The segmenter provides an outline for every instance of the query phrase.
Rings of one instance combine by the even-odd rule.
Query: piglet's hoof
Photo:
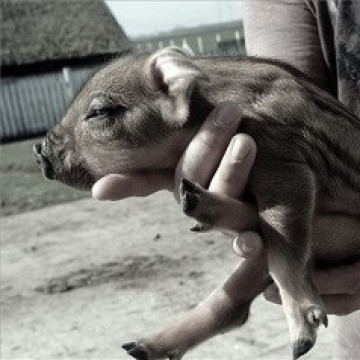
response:
[[[183,357],[182,356],[178,350],[171,351],[169,352],[159,353],[155,354],[151,352],[151,355],[148,349],[146,349],[146,346],[138,342],[130,342],[122,345],[122,347],[126,350],[128,354],[138,360],[157,360],[162,359],[175,360],[179,360]]]
[[[195,223],[190,229],[191,231],[196,232],[206,232],[209,228],[209,226],[207,224],[203,223]]]
[[[294,343],[293,346],[293,359],[295,360],[297,359],[308,352],[313,346],[314,345],[314,341],[309,339],[300,339]]]
[[[326,327],[328,327],[328,319],[326,313],[320,308],[313,306],[307,310],[307,320],[311,326],[312,325],[315,328],[319,327],[321,323],[322,324]]]
[[[194,211],[197,207],[199,203],[200,197],[200,191],[198,187],[190,181],[184,178],[183,178],[180,184],[180,190],[181,202],[184,214],[189,214]]]
[[[135,359],[142,360],[150,360],[149,357],[148,353],[144,346],[138,343],[134,342],[130,342],[122,345],[122,348],[126,350],[128,354],[135,358]]]

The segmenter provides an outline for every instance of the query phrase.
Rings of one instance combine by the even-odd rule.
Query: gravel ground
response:
[[[120,202],[101,203],[88,199],[1,218],[1,239],[2,245],[1,276],[2,330],[2,359],[130,359],[121,348],[121,344],[157,330],[192,307],[222,282],[239,261],[231,250],[231,240],[217,234],[194,234],[189,231],[192,221],[182,215],[173,199],[166,193],[159,193],[145,199],[131,199]],[[185,358],[197,360],[268,359],[290,359],[291,351],[286,323],[281,307],[266,302],[260,297],[255,302],[250,320],[244,328],[216,337],[189,353]],[[332,336],[331,316],[329,329],[320,331],[316,347],[305,359],[330,359]]]

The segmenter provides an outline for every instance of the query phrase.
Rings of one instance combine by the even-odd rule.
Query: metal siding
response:
[[[10,103],[10,99],[8,93],[6,93],[2,91],[2,93],[1,91],[2,96],[0,96],[0,131],[6,135],[6,134],[11,133],[11,125],[4,121],[6,120],[4,119],[9,118],[10,114],[9,115],[9,110],[11,106]]]
[[[37,136],[45,132],[54,126],[60,119],[72,99],[69,95],[69,84],[65,83],[63,75],[61,71],[58,72],[48,73],[35,76],[1,78],[0,111],[0,142],[14,140],[18,138]],[[71,87],[75,95],[86,80],[94,71],[97,67],[89,67],[80,69],[72,69],[70,72]]]
[[[197,41],[197,37],[202,36],[204,51],[203,55],[237,55],[244,54],[245,50],[241,40],[239,42],[237,51],[225,52],[219,49],[216,40],[216,34],[220,34],[222,41],[232,40],[235,39],[235,31],[239,31],[240,38],[243,39],[244,33],[242,23],[228,25],[226,24],[222,27],[216,27],[216,29],[211,29],[209,28],[186,32],[179,34],[165,34],[162,36],[156,36],[152,38],[136,40],[133,41],[135,45],[140,45],[141,50],[149,50],[146,44],[152,44],[152,51],[158,50],[160,41],[166,46],[170,46],[170,40],[173,40],[176,46],[182,47],[182,39],[185,39],[196,55],[200,54],[198,50]]]
[[[44,118],[42,119],[50,119],[51,117],[52,109],[52,105],[50,99],[50,95],[48,91],[47,90],[46,82],[42,81],[39,78],[38,80],[38,93],[41,94],[42,94],[41,100],[41,104],[44,109]]]
[[[44,101],[44,97],[39,97],[38,106],[38,118],[43,119],[49,118],[48,117],[48,115],[46,107],[46,101]],[[33,95],[36,99],[37,94],[41,93],[41,83],[40,83],[38,78],[34,77],[34,82]]]

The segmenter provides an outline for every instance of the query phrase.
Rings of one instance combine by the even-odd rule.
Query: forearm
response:
[[[291,1],[285,0],[268,0],[264,1],[245,1],[243,5],[243,13],[247,54],[252,56],[256,56],[274,58],[284,61],[294,66],[306,74],[315,81],[317,85],[327,90],[334,92],[331,86],[331,76],[329,65],[325,60],[322,45],[319,39],[319,33],[315,16],[307,4],[312,1],[298,0]]]
[[[314,251],[318,253],[322,258],[333,259],[348,259],[350,260],[358,258],[360,261],[360,245],[359,241],[360,235],[360,219],[356,217],[345,216],[345,215],[324,214],[315,218],[313,230],[314,246]]]
[[[328,259],[328,264],[335,259],[342,260],[342,265],[332,267],[328,266],[314,269],[312,276],[314,283],[322,297],[329,314],[344,315],[349,314],[360,309],[360,247],[358,239],[360,238],[360,219],[353,217],[348,217],[341,215],[325,215],[321,216],[317,216],[314,223],[313,244],[322,244],[321,249],[321,254],[323,259]],[[275,285],[271,285],[265,292],[265,296],[268,300],[276,303],[280,303],[280,299]],[[358,260],[354,262],[356,255]],[[348,258],[349,262],[345,263]],[[325,265],[324,260],[322,265]]]

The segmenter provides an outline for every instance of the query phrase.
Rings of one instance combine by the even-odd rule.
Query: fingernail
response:
[[[231,163],[240,163],[245,161],[249,155],[251,151],[251,147],[246,144],[242,139],[237,136],[233,140],[231,149],[230,158]]]
[[[221,104],[220,107],[215,110],[214,117],[214,122],[216,126],[221,127],[227,126],[232,124],[235,122],[240,120],[241,114],[238,106],[237,105],[230,102],[229,102],[225,104]]]
[[[236,253],[241,256],[246,257],[252,252],[253,252],[254,248],[253,247],[249,245],[249,243],[246,238],[240,235],[241,236],[236,237],[233,243],[233,248]]]
[[[245,243],[247,242],[243,241],[241,243],[241,250],[244,254],[248,254],[252,252],[254,250],[253,247],[252,247]]]
[[[258,250],[258,246],[256,241],[259,239],[257,234],[250,232],[246,232],[242,233],[236,237],[233,243],[233,250],[234,250],[236,254],[245,258],[252,258],[257,255]]]

